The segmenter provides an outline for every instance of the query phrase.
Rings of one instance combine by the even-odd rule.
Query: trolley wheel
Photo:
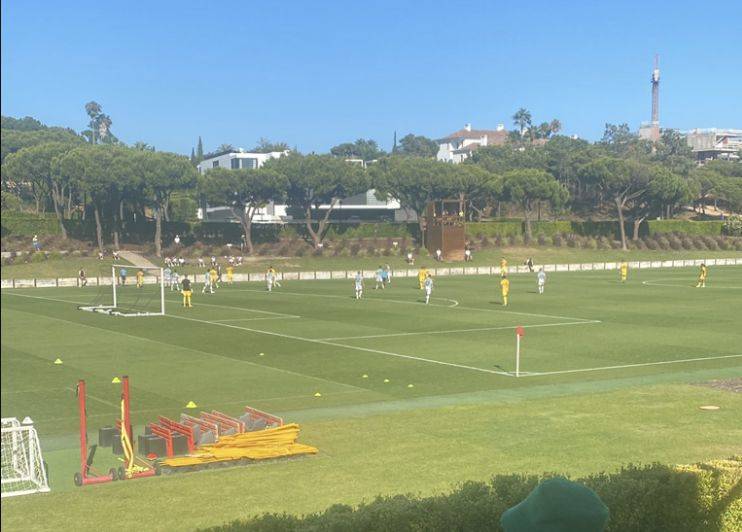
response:
[[[121,480],[126,480],[126,473],[124,468],[123,467],[119,467],[118,470],[118,479]]]
[[[75,485],[78,486],[78,487],[83,485],[83,479],[81,473],[77,472],[79,473],[75,473],[73,478],[74,482]]]
[[[118,473],[116,469],[115,468],[111,468],[109,471],[109,476],[110,476],[112,481],[114,481],[118,480]]]

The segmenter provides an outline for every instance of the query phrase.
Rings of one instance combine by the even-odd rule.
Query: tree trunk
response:
[[[524,210],[524,214],[525,226],[526,229],[525,234],[525,243],[527,244],[531,242],[532,238],[532,230],[530,216],[530,205],[528,202],[524,202],[523,206]]]
[[[59,225],[62,239],[66,240],[68,237],[66,229],[64,224],[63,205],[60,204],[64,199],[63,195],[55,184],[52,188],[52,200],[55,212]]]
[[[102,229],[99,209],[97,205],[94,206],[94,211],[96,226],[96,232],[98,247],[100,252],[103,252],[103,248]]]
[[[113,211],[113,245],[115,250],[119,250],[120,246],[120,231],[122,215],[121,214],[122,211],[121,206],[122,202],[123,201],[119,200],[118,205]]]
[[[155,223],[156,221],[154,240],[155,248],[155,252],[157,257],[161,257],[161,251],[162,244],[161,240],[162,226],[162,219],[161,206],[157,205],[155,209]]]
[[[254,250],[251,233],[252,217],[253,217],[254,209],[250,209],[249,206],[246,214],[245,208],[242,209],[239,218],[240,218],[244,236],[245,245],[247,249],[247,254],[252,254]]]
[[[642,217],[634,220],[633,223],[633,231],[632,240],[637,241],[639,238],[639,230],[641,223],[646,219],[646,215]]]
[[[306,218],[305,223],[308,231],[312,239],[314,248],[318,248],[320,243],[319,238],[313,227],[311,214],[311,206],[307,207],[306,206],[305,215]]]
[[[624,224],[623,205],[623,201],[619,198],[617,196],[614,200],[617,208],[619,220],[620,233],[622,248],[623,251],[627,251],[627,247],[626,234]]]

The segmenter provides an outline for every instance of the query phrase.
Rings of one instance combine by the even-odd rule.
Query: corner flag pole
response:
[[[516,334],[516,369],[515,374],[516,378],[519,377],[520,369],[520,345],[521,339],[525,334],[525,329],[521,326],[517,326],[515,330]]]

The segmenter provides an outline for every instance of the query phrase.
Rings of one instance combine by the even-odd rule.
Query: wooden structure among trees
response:
[[[466,242],[465,231],[465,221],[464,202],[460,199],[445,199],[429,202],[426,208],[426,220],[425,241],[429,252],[434,256],[440,248],[443,260],[463,260]]]

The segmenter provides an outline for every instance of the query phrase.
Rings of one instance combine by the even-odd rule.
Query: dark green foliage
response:
[[[673,232],[691,235],[717,235],[721,234],[724,223],[720,221],[699,221],[677,220],[650,220],[646,222],[648,227],[648,234],[653,235],[659,233],[671,233]]]
[[[741,522],[739,498],[742,464],[738,458],[690,466],[675,467],[658,464],[641,466],[629,465],[614,473],[601,473],[575,480],[595,491],[611,511],[607,530],[611,532],[641,532],[645,531],[690,532],[713,530],[732,532]],[[248,531],[253,532],[291,531],[295,532],[324,531],[453,531],[498,531],[500,518],[504,511],[522,501],[542,481],[556,475],[548,473],[541,475],[496,475],[489,483],[467,482],[448,494],[422,498],[410,495],[381,497],[353,508],[346,505],[335,505],[322,512],[299,517],[282,514],[269,514],[246,521],[237,521],[210,530],[226,532]]]

